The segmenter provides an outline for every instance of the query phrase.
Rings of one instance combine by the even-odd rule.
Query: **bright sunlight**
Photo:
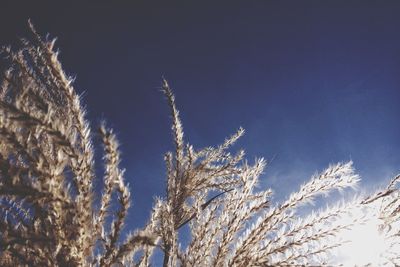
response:
[[[365,222],[365,223],[343,233],[343,239],[349,241],[340,248],[339,256],[344,258],[340,261],[346,266],[363,266],[367,264],[371,264],[374,266],[379,266],[383,264],[384,260],[383,255],[388,248],[388,245],[382,232],[379,226],[381,223],[378,219],[372,218]]]

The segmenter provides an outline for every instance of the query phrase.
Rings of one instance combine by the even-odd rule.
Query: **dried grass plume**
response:
[[[136,229],[126,236],[120,236],[131,204],[129,189],[124,179],[124,170],[120,166],[119,144],[113,131],[102,124],[97,132],[102,137],[104,173],[99,206],[94,204],[95,194],[93,187],[95,176],[94,153],[92,142],[93,135],[79,96],[73,88],[73,79],[65,74],[54,50],[54,40],[43,39],[30,23],[33,40],[21,40],[21,47],[16,51],[7,46],[3,50],[3,56],[10,66],[4,73],[0,97],[0,266],[151,266],[156,249],[161,251],[163,266],[262,266],[331,265],[332,251],[344,242],[339,233],[366,221],[365,215],[356,216],[354,211],[372,207],[380,201],[379,211],[373,214],[382,221],[382,230],[391,244],[398,244],[400,204],[397,184],[399,176],[395,177],[385,190],[365,198],[327,208],[301,217],[297,214],[298,208],[311,202],[315,197],[357,185],[359,178],[350,162],[335,164],[313,176],[283,202],[276,204],[271,201],[272,190],[259,188],[259,179],[268,162],[261,158],[250,164],[244,158],[244,151],[231,152],[231,147],[244,133],[242,127],[219,146],[197,149],[185,141],[182,125],[173,92],[165,79],[162,83],[162,89],[171,111],[174,151],[165,154],[166,174],[166,194],[156,200],[144,229]],[[183,227],[188,227],[190,234],[188,246],[181,246],[179,231]],[[398,251],[385,256],[388,264],[400,264]],[[117,204],[117,209],[110,210],[112,203]]]

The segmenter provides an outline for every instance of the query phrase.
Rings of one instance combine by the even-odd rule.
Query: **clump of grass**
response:
[[[34,40],[22,40],[22,47],[16,51],[6,47],[2,50],[10,67],[5,71],[0,93],[0,218],[0,265],[8,266],[150,266],[154,251],[161,250],[163,257],[163,266],[268,266],[323,265],[329,264],[329,252],[341,245],[340,232],[365,221],[365,216],[354,216],[353,210],[369,206],[381,200],[384,204],[376,215],[383,219],[388,239],[398,243],[399,229],[399,192],[395,185],[400,177],[396,176],[385,190],[362,200],[356,200],[299,218],[296,212],[299,206],[306,205],[319,195],[355,186],[360,181],[350,162],[333,165],[316,175],[280,204],[271,203],[272,190],[257,190],[258,180],[268,162],[258,158],[252,165],[244,160],[244,150],[232,155],[228,150],[245,132],[241,128],[219,146],[196,149],[184,140],[183,129],[173,93],[165,79],[161,86],[171,111],[174,151],[166,153],[166,195],[156,200],[145,228],[132,231],[127,237],[120,236],[130,204],[130,192],[124,180],[124,171],[120,166],[119,144],[113,131],[102,124],[98,132],[102,139],[104,165],[103,188],[99,207],[95,207],[93,186],[95,179],[94,152],[91,139],[92,133],[79,97],[73,87],[73,79],[65,74],[54,50],[54,40],[43,39],[30,24]],[[185,226],[190,226],[190,242],[185,248],[180,247],[178,231]],[[388,262],[397,262],[399,254],[388,256]],[[109,210],[113,201],[118,204],[117,210]],[[119,198],[113,199],[115,193]]]

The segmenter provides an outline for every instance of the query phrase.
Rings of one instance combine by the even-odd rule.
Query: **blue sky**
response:
[[[173,148],[168,109],[160,90],[162,76],[166,77],[176,94],[178,107],[181,112],[187,141],[198,147],[216,145],[240,126],[246,128],[246,134],[236,147],[246,149],[248,159],[252,160],[256,157],[275,158],[262,177],[262,185],[273,187],[276,201],[295,190],[315,172],[334,162],[352,160],[363,179],[362,187],[374,187],[383,183],[400,171],[400,127],[398,122],[400,113],[400,2],[390,1],[249,1],[245,2],[219,1],[171,1],[133,1],[129,4],[116,1],[112,3],[76,2],[55,3],[42,1],[35,5],[20,1],[6,2],[1,7],[0,26],[1,44],[17,43],[17,38],[28,35],[27,19],[31,18],[40,32],[57,36],[63,64],[67,72],[77,77],[75,86],[83,96],[92,125],[96,126],[101,119],[106,119],[116,131],[122,144],[123,165],[127,170],[126,177],[132,190],[133,204],[129,220],[132,227],[144,225],[155,195],[164,195],[165,172],[163,154]]]

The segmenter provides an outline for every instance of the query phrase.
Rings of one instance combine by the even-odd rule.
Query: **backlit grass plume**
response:
[[[65,74],[54,50],[54,42],[42,38],[31,25],[33,41],[22,40],[22,47],[15,51],[8,47],[3,48],[3,55],[9,66],[3,76],[0,98],[0,266],[150,266],[157,256],[164,266],[272,266],[315,265],[331,264],[334,250],[347,240],[340,234],[370,220],[364,213],[358,214],[355,210],[371,209],[379,201],[384,202],[373,216],[382,220],[382,229],[387,229],[385,238],[394,244],[399,240],[399,193],[395,186],[398,177],[393,180],[385,191],[364,199],[338,205],[300,217],[297,212],[299,207],[310,203],[317,196],[355,186],[359,180],[350,162],[332,165],[314,176],[280,204],[271,203],[271,189],[259,189],[259,181],[267,162],[258,158],[253,164],[246,161],[242,150],[232,154],[231,147],[245,132],[241,128],[219,146],[196,149],[185,141],[182,127],[174,96],[166,80],[162,81],[162,89],[171,111],[174,151],[165,154],[166,174],[166,194],[156,200],[145,228],[134,230],[126,236],[121,236],[130,205],[130,192],[124,180],[124,170],[120,166],[119,144],[113,131],[102,124],[97,132],[102,138],[104,164],[103,187],[99,203],[94,203],[97,193],[93,189],[95,178],[94,152],[91,139],[92,133],[79,97],[72,86],[73,79]],[[189,228],[188,245],[181,247],[181,228]],[[396,263],[399,254],[386,255],[389,263]]]

